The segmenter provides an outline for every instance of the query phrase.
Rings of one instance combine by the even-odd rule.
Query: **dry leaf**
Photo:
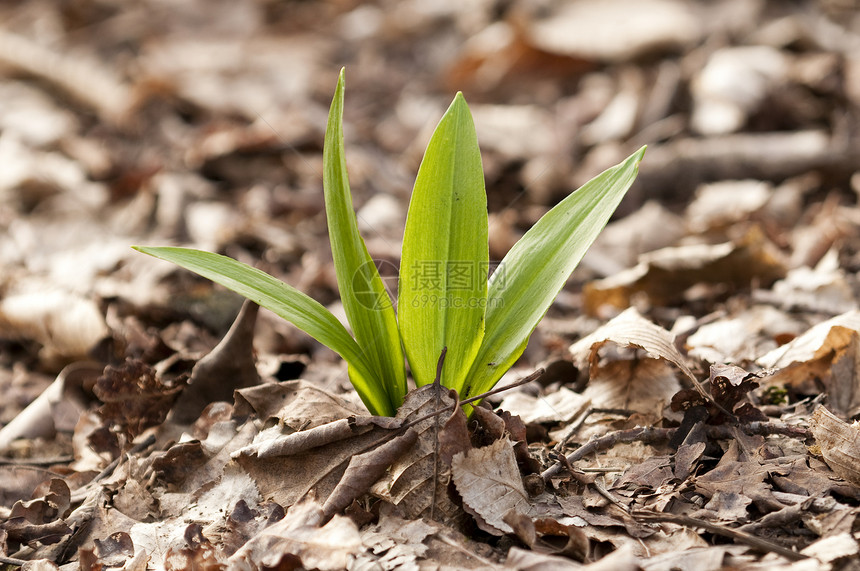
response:
[[[343,516],[335,516],[323,525],[325,519],[322,508],[314,502],[309,501],[293,506],[283,519],[267,528],[253,538],[228,559],[230,568],[239,571],[250,571],[265,568],[279,568],[282,564],[289,567],[338,571],[347,568],[349,561],[364,550],[357,526],[348,518]]]
[[[402,420],[388,417],[351,417],[338,420],[320,426],[269,439],[262,439],[251,444],[236,452],[234,456],[245,455],[253,455],[259,458],[293,455],[369,432],[376,426],[389,430],[398,429],[402,424]]]
[[[536,22],[528,28],[528,37],[535,46],[548,52],[566,55],[592,58],[600,60],[624,60],[662,49],[678,49],[696,40],[702,31],[699,21],[686,4],[670,0],[650,0],[646,1],[628,0],[589,0],[585,1],[561,3],[561,8],[547,18]]]
[[[591,403],[586,397],[565,387],[561,387],[557,390],[545,395],[533,396],[523,392],[513,392],[505,396],[498,408],[520,417],[526,423],[550,423],[569,422],[583,412]]]
[[[600,315],[602,305],[620,309],[630,307],[633,296],[638,293],[645,293],[651,305],[671,305],[682,300],[688,289],[698,284],[720,284],[730,288],[748,288],[754,279],[761,285],[767,285],[784,276],[786,271],[780,254],[757,227],[753,227],[741,241],[714,245],[700,244],[661,249],[641,256],[638,265],[602,280],[588,283],[583,290],[585,309],[590,315]]]
[[[812,415],[810,426],[813,435],[828,466],[839,476],[855,485],[860,487],[860,424],[856,423],[848,424],[837,417],[823,406],[819,406]]]
[[[452,475],[455,485],[463,500],[464,507],[475,519],[481,529],[494,535],[513,533],[513,528],[504,521],[505,515],[511,510],[526,515],[529,510],[529,498],[524,488],[511,442],[505,438],[496,441],[489,446],[454,455],[452,462]]]
[[[323,506],[323,513],[327,516],[331,516],[346,508],[356,499],[367,491],[383,475],[386,470],[411,448],[417,443],[418,433],[415,429],[409,429],[404,433],[396,436],[369,452],[353,456],[338,484],[326,500]]]
[[[855,371],[855,361],[860,349],[860,311],[851,311],[816,325],[789,343],[772,351],[757,359],[756,363],[763,367],[777,369],[768,380],[768,384],[789,386],[801,394],[819,394],[821,382],[825,387],[829,405],[837,412],[850,416],[860,411],[860,388]]]
[[[658,359],[664,359],[674,364],[693,382],[697,379],[686,364],[684,359],[674,344],[674,335],[642,317],[634,308],[629,308],[591,334],[572,345],[570,349],[577,367],[584,368],[589,365],[597,365],[598,351],[607,341],[623,346],[636,347],[644,350],[651,356]]]
[[[636,359],[632,358],[611,361],[591,369],[589,375],[589,383],[582,396],[595,407],[632,410],[657,419],[671,399],[681,388],[672,366],[662,360],[645,358]]]
[[[93,301],[74,294],[57,290],[50,292],[34,292],[11,295],[0,301],[0,338],[13,339],[28,339],[35,340],[43,346],[43,358],[50,362],[85,359],[92,348],[109,333],[101,312]]]
[[[366,415],[366,411],[359,408],[347,400],[318,387],[306,380],[296,380],[272,384],[265,384],[236,391],[236,415],[243,415],[253,412],[263,421],[274,417],[282,424],[294,430],[307,429],[352,416]]]
[[[93,392],[103,404],[97,409],[100,415],[110,427],[123,433],[132,440],[147,428],[163,422],[178,394],[182,389],[184,379],[180,381],[167,381],[151,367],[139,360],[129,360],[119,367],[107,367],[93,388]]]
[[[412,427],[419,433],[417,443],[394,463],[389,470],[370,490],[373,494],[399,507],[408,518],[433,515],[436,520],[453,521],[463,516],[462,511],[450,498],[447,491],[448,468],[443,461],[444,452],[440,445],[448,439],[441,435],[447,412],[426,419]],[[456,392],[432,385],[426,385],[407,394],[397,414],[397,418],[409,421],[439,410],[455,410]],[[463,419],[456,411],[454,417]],[[446,446],[456,446],[449,441]],[[462,434],[463,430],[454,430]]]
[[[259,306],[251,301],[246,300],[229,331],[214,349],[196,363],[192,371],[188,385],[178,399],[173,410],[173,420],[179,423],[189,423],[195,421],[206,406],[215,401],[225,401],[232,402],[234,389],[257,385],[261,379],[256,369],[253,345],[254,330]]]

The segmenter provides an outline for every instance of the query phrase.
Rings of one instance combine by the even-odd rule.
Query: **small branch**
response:
[[[638,441],[648,444],[671,440],[678,428],[635,427],[636,428],[612,432],[601,437],[592,439],[582,446],[571,453],[565,456],[567,464],[571,464],[591,454],[610,449],[618,443],[626,443]],[[805,440],[810,437],[809,431],[803,428],[782,423],[768,422],[752,422],[738,427],[748,434],[753,435],[784,435]],[[707,426],[707,437],[713,440],[730,439],[736,437],[731,430],[736,427],[730,425]],[[566,469],[565,463],[558,461],[540,475],[548,482],[551,478],[556,477]]]
[[[544,373],[546,369],[540,368],[522,379],[511,384],[496,388],[476,396],[460,401],[460,406],[471,403],[508,390],[527,384],[540,378]]]
[[[809,557],[778,544],[737,529],[733,529],[710,522],[684,515],[656,513],[644,510],[633,510],[632,515],[639,520],[672,523],[686,527],[697,527],[746,545],[757,551],[767,553],[775,553],[792,561],[800,561]]]
[[[524,378],[511,384],[496,388],[492,390],[458,402],[456,406],[462,406],[511,389],[515,388],[533,381],[540,377],[546,371],[541,368]],[[440,414],[449,410],[448,408],[440,408],[403,425],[402,429],[406,429],[427,419]]]
[[[619,443],[639,441],[647,444],[669,440],[676,429],[670,428],[639,427],[631,429],[613,432],[598,438],[594,438],[570,454],[565,457],[569,465],[590,454],[609,449]],[[564,463],[558,462],[540,474],[547,483],[552,478],[558,476],[565,468]]]

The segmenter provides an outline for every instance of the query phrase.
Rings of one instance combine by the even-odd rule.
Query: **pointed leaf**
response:
[[[345,159],[342,121],[344,89],[344,72],[341,70],[329,115],[324,148],[324,180],[325,202],[329,233],[341,299],[356,340],[378,377],[379,386],[371,390],[384,392],[392,410],[399,406],[406,392],[405,364],[394,309],[376,267],[359,233],[351,196]]]
[[[262,271],[221,255],[197,250],[171,247],[148,247],[134,246],[136,250],[176,264],[213,281],[245,297],[280,316],[336,352],[348,362],[354,374],[351,379],[358,393],[370,411],[378,415],[390,415],[394,412],[385,394],[374,390],[375,377],[361,349],[346,329],[331,312],[310,297]]]
[[[460,391],[483,335],[488,270],[487,206],[480,152],[473,120],[462,94],[458,93],[437,127],[429,143],[417,176],[408,212],[402,251],[398,297],[398,316],[401,334],[412,373],[419,386],[433,382],[441,350],[447,346],[441,384]]]
[[[461,398],[466,398],[489,390],[522,353],[531,334],[588,248],[608,221],[635,178],[645,150],[644,146],[620,164],[598,175],[546,213],[509,251],[489,280],[485,337],[467,378],[468,388]]]

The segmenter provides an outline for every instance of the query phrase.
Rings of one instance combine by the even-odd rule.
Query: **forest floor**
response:
[[[689,569],[860,570],[860,429],[850,421],[860,416],[860,12],[855,2],[738,0],[420,1],[139,0],[0,2],[0,495],[0,567],[36,569]],[[467,418],[431,385],[410,394],[397,419],[370,418],[350,386],[345,365],[333,352],[270,313],[199,277],[133,251],[131,245],[181,245],[227,254],[283,279],[342,316],[328,243],[322,187],[322,147],[329,102],[342,66],[346,67],[345,131],[347,160],[360,229],[379,267],[396,268],[412,183],[429,135],[456,92],[463,91],[473,113],[483,156],[490,221],[490,260],[499,260],[541,215],[586,181],[647,143],[639,178],[532,336],[526,351],[499,387],[543,371],[536,380],[490,397]],[[404,433],[404,424],[429,411],[438,412]]]

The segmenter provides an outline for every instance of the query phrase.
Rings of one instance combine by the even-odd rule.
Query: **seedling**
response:
[[[358,229],[347,176],[343,136],[344,71],[340,73],[329,116],[324,146],[324,192],[329,234],[340,293],[352,334],[333,314],[309,296],[263,272],[225,256],[197,250],[171,247],[135,247],[140,251],[177,264],[234,291],[281,316],[339,354],[347,362],[350,380],[368,409],[375,415],[393,415],[407,391],[405,360],[417,386],[433,382],[441,352],[447,348],[440,381],[466,399],[490,390],[523,352],[529,337],[590,245],[604,227],[635,178],[645,147],[618,165],[603,172],[553,207],[519,240],[490,274],[487,206],[480,152],[473,120],[463,95],[459,92],[435,129],[419,168],[407,215],[400,266],[396,311]]]

